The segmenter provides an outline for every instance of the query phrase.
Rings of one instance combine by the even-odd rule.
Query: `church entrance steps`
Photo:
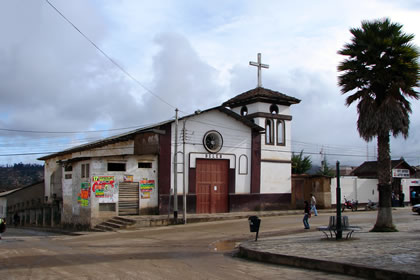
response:
[[[115,231],[126,228],[132,226],[136,222],[132,219],[117,216],[107,221],[101,223],[97,225],[92,229],[95,231],[101,231],[105,232],[110,231]]]

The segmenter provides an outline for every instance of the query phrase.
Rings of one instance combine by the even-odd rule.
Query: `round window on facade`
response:
[[[241,109],[241,113],[240,111],[241,116],[246,116],[248,114],[248,110],[246,106],[243,106]]]
[[[220,133],[216,131],[208,131],[204,136],[203,140],[203,144],[207,151],[211,153],[217,153],[222,148],[223,144],[223,139]]]
[[[270,113],[273,114],[278,114],[279,110],[277,105],[276,104],[272,104],[270,107]]]

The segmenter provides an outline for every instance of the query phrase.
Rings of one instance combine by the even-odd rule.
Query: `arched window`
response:
[[[265,127],[266,139],[266,144],[274,144],[274,137],[273,128],[274,130],[273,124],[273,120],[267,118]]]
[[[241,155],[239,158],[239,173],[240,175],[244,175],[248,174],[248,159],[246,155]]]
[[[273,114],[278,114],[279,110],[277,105],[276,104],[272,104],[270,107],[270,113]]]
[[[284,120],[277,120],[277,145],[285,145],[285,124]]]
[[[246,106],[244,106],[242,107],[240,112],[241,116],[246,116],[248,114],[248,110]]]

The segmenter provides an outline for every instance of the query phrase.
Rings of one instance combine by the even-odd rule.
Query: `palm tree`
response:
[[[342,94],[351,93],[346,100],[347,107],[357,100],[358,119],[357,124],[360,136],[368,142],[377,136],[378,148],[378,175],[379,209],[375,226],[371,231],[397,231],[392,221],[391,204],[391,172],[390,149],[390,132],[395,137],[401,133],[407,139],[409,127],[409,113],[411,113],[411,104],[405,97],[419,99],[419,93],[413,89],[419,86],[419,65],[417,60],[419,56],[419,50],[411,43],[415,35],[402,33],[402,24],[392,23],[387,19],[362,22],[361,28],[353,28],[349,30],[353,36],[350,43],[345,44],[343,49],[339,50],[338,53],[348,57],[339,64],[338,69],[341,73],[338,79]]]
[[[300,154],[296,155],[295,153],[292,153],[292,174],[303,174],[309,170],[310,170],[312,166],[312,162],[310,158],[310,156],[307,156],[303,157],[303,150],[301,150]]]

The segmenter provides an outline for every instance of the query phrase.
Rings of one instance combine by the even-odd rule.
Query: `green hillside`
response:
[[[44,168],[42,165],[34,164],[27,164],[20,163],[12,165],[0,166],[0,192],[22,187],[41,181],[44,177]]]

